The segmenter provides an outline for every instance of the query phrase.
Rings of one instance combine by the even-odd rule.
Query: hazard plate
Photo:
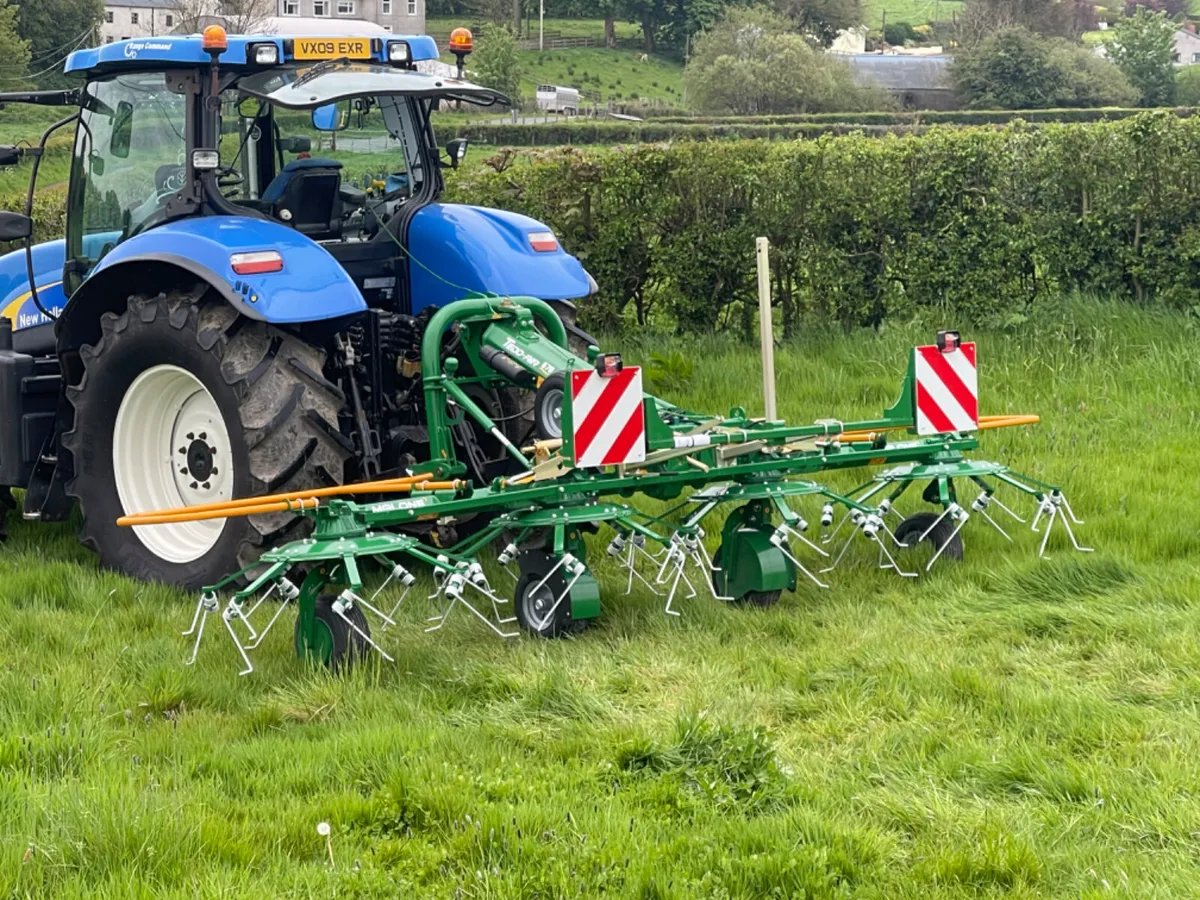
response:
[[[293,57],[298,60],[348,59],[371,59],[370,38],[315,38],[297,38],[294,42]]]

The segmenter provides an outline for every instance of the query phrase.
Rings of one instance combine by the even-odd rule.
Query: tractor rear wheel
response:
[[[132,295],[124,312],[103,314],[99,342],[80,348],[84,377],[66,391],[74,410],[74,428],[63,436],[74,461],[74,477],[67,488],[82,508],[81,541],[99,554],[102,565],[138,578],[197,588],[252,564],[266,546],[302,536],[311,521],[290,513],[124,528],[114,524],[119,515],[339,484],[353,445],[338,433],[338,414],[345,396],[321,375],[325,352],[286,332],[242,316],[203,286],[153,296]]]

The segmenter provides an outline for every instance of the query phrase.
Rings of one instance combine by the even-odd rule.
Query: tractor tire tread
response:
[[[77,414],[112,398],[92,396],[90,374],[96,362],[120,346],[126,334],[143,328],[158,329],[161,316],[174,331],[188,331],[199,348],[217,359],[221,375],[235,396],[249,459],[249,496],[270,492],[289,492],[341,483],[350,450],[330,435],[338,433],[338,416],[343,404],[340,392],[302,376],[291,361],[298,360],[319,371],[324,364],[324,351],[264,322],[246,319],[204,284],[154,295],[133,294],[121,313],[107,312],[100,317],[100,339],[79,349],[85,370],[80,381],[65,391]],[[236,552],[238,567],[249,567],[272,540],[285,533],[302,536],[311,530],[311,520],[288,512],[249,516]],[[76,475],[67,484],[68,494],[80,502],[82,512],[81,541],[100,555],[102,565],[117,567],[107,548],[102,547]],[[81,437],[74,423],[63,435],[63,446],[73,454],[81,451]]]

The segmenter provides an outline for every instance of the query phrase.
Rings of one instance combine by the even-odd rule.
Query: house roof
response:
[[[950,90],[951,85],[947,70],[950,56],[914,56],[871,54],[854,54],[842,57],[850,66],[853,79],[861,85],[873,84],[894,91],[931,90]]]
[[[104,7],[146,9],[152,8],[173,10],[179,6],[179,0],[104,0]]]

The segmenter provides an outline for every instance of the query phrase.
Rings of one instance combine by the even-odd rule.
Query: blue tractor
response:
[[[129,529],[115,525],[122,514],[385,477],[429,458],[418,349],[432,310],[474,294],[528,295],[553,303],[579,344],[592,342],[574,327],[574,302],[597,291],[596,283],[543,223],[506,211],[440,202],[445,174],[464,158],[465,140],[436,145],[430,115],[442,105],[507,103],[497,91],[418,68],[439,55],[429,36],[341,37],[230,36],[215,26],[201,35],[124,40],[71,54],[65,69],[86,79],[78,90],[0,95],[0,101],[62,106],[69,115],[46,132],[39,148],[0,148],[0,165],[35,156],[26,214],[0,212],[0,238],[26,245],[0,259],[0,500],[14,507],[11,488],[22,488],[25,519],[64,520],[80,504],[83,540],[106,566],[139,578],[196,587],[249,564],[268,546],[294,537],[306,522],[290,513]],[[501,439],[553,438],[557,417],[515,407],[511,397],[476,384],[475,399],[505,431],[502,436],[482,432],[461,414],[454,428],[458,457],[474,480],[487,483],[507,466]],[[39,155],[59,127],[75,130],[64,239],[32,245],[30,216]],[[448,332],[445,353],[453,355],[456,336]],[[436,543],[438,523],[425,524]]]

